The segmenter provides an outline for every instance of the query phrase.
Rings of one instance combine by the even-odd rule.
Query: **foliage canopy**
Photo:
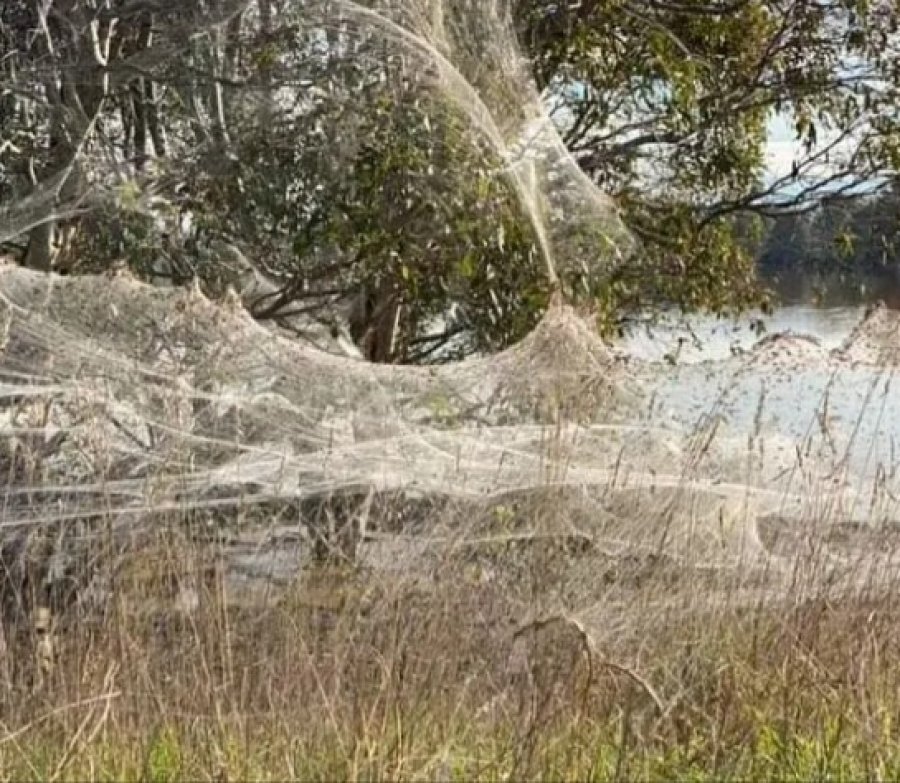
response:
[[[425,361],[504,346],[530,330],[550,294],[534,223],[506,172],[508,164],[458,105],[443,99],[427,59],[383,25],[357,24],[369,5],[385,13],[467,14],[466,0],[362,4],[316,0],[203,0],[190,14],[176,1],[60,0],[50,5],[14,0],[0,9],[0,41],[6,53],[0,64],[0,240],[27,266],[78,273],[124,262],[145,278],[181,282],[198,276],[211,292],[238,284],[249,268],[266,283],[248,303],[260,318],[345,318],[367,357],[380,361]],[[572,218],[568,232],[576,255],[561,281],[571,298],[589,302],[607,328],[635,310],[664,303],[723,311],[764,300],[751,254],[740,240],[749,216],[784,214],[871,192],[895,180],[900,160],[900,41],[897,6],[888,0],[683,0],[603,0],[573,4],[519,0],[506,9],[543,98],[576,161],[601,190],[610,193],[640,248],[623,261],[596,269],[590,258],[606,253],[604,229]],[[792,122],[799,145],[790,171],[772,176],[765,154],[769,123],[778,115]],[[474,53],[507,27],[498,12],[496,28],[475,31]],[[518,81],[490,82],[514,112]],[[224,241],[242,261],[237,269],[215,250]],[[474,66],[464,75],[480,85],[485,76]]]

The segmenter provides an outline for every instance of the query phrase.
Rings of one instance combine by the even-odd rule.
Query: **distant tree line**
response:
[[[895,186],[881,193],[848,201],[827,203],[812,211],[782,215],[764,222],[760,231],[751,242],[763,280],[782,290],[789,298],[829,298],[835,301],[885,297],[892,303],[900,303],[900,187]]]

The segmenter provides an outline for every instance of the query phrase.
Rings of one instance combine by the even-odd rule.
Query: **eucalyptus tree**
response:
[[[691,306],[724,307],[743,304],[756,293],[753,259],[738,243],[738,214],[764,216],[813,210],[823,203],[866,196],[896,180],[900,169],[900,7],[892,0],[588,0],[578,3],[519,0],[515,10],[520,37],[530,55],[538,80],[554,104],[567,144],[598,185],[615,195],[630,228],[642,239],[642,263],[624,267],[611,285],[617,310],[663,299]],[[774,170],[765,152],[774,119],[790,125],[796,142],[791,165]]]

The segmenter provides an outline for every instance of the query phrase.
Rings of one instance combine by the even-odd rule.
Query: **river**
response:
[[[673,316],[657,320],[652,326],[644,325],[632,327],[625,336],[622,346],[626,352],[640,359],[660,361],[668,356],[683,362],[693,362],[724,359],[740,351],[746,351],[767,334],[790,332],[813,337],[827,350],[839,347],[865,315],[865,306],[819,307],[808,305],[789,305],[778,307],[770,316],[754,310],[738,318],[720,318],[710,315]]]
[[[714,418],[725,437],[723,457],[760,449],[761,471],[756,480],[761,486],[771,486],[813,455],[833,473],[835,483],[855,487],[853,517],[870,518],[873,487],[890,484],[892,497],[900,474],[900,390],[896,383],[900,337],[900,313],[883,311],[854,333],[865,317],[867,308],[855,306],[824,308],[797,305],[781,307],[768,317],[756,312],[735,320],[693,315],[685,319],[670,318],[650,327],[634,328],[621,345],[628,355],[655,363],[635,362],[632,368],[649,401],[645,414],[652,424],[692,432]],[[764,331],[757,329],[757,319],[762,319]],[[871,345],[880,346],[873,355]]]

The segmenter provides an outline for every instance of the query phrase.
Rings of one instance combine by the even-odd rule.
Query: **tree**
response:
[[[480,148],[461,118],[453,116],[412,89],[406,97],[372,84],[364,107],[348,113],[347,97],[336,101],[333,92],[321,95],[315,108],[264,126],[251,117],[245,125],[234,125],[234,161],[227,177],[204,177],[202,170],[195,173],[193,198],[215,217],[215,229],[240,238],[241,245],[254,248],[269,278],[280,282],[274,290],[251,303],[256,317],[285,319],[294,314],[312,314],[327,310],[326,303],[348,312],[351,331],[367,357],[376,361],[422,361],[440,349],[447,356],[503,346],[532,327],[549,290],[531,230],[506,183],[492,173],[490,155]],[[332,149],[330,140],[343,135],[342,149]]]
[[[516,9],[517,24],[542,86],[552,95],[564,125],[566,143],[595,181],[618,199],[629,227],[642,239],[644,270],[629,268],[614,284],[620,287],[619,308],[667,300],[716,308],[746,303],[755,291],[752,257],[740,247],[733,216],[747,213],[765,216],[811,210],[823,203],[859,197],[896,180],[900,166],[900,32],[900,8],[889,0],[587,0],[578,4],[520,0]],[[769,120],[780,115],[793,121],[799,153],[789,173],[769,178],[764,154]]]
[[[544,177],[541,225],[505,148],[524,142],[531,94],[500,17],[479,0],[350,3],[321,0],[199,0],[188,8],[179,0],[16,0],[0,8],[0,37],[8,54],[0,59],[0,243],[30,266],[72,272],[99,270],[123,259],[145,279],[178,283],[197,277],[215,295],[240,276],[214,248],[233,244],[267,282],[249,305],[257,316],[296,326],[299,319],[346,317],[368,358],[379,361],[426,361],[500,347],[522,336],[536,321],[552,287],[540,257],[544,227],[566,241],[561,283],[571,295],[594,303],[604,326],[611,327],[632,310],[663,302],[724,311],[760,298],[752,255],[739,240],[748,216],[801,210],[878,185],[897,175],[898,11],[888,2],[809,0],[690,0],[586,0],[580,4],[517,0],[513,19],[546,101],[554,105],[570,151],[602,190],[611,192],[642,248],[624,261],[595,266],[590,259],[607,252],[605,230],[588,210],[576,216],[583,191]],[[764,183],[766,122],[778,112],[791,114],[806,151],[786,180]],[[458,71],[450,74],[443,59],[455,53]],[[486,101],[493,113],[487,120],[477,101]]]
[[[41,6],[27,3],[7,19],[17,66],[7,70],[8,95],[17,108],[40,115],[37,121],[11,124],[9,134],[27,133],[30,148],[8,147],[11,193],[38,196],[37,215],[7,214],[7,224],[18,219],[27,247],[17,247],[24,263],[44,269],[96,272],[123,257],[144,278],[180,282],[198,276],[210,292],[220,293],[233,278],[209,247],[222,238],[239,245],[275,287],[250,304],[258,317],[296,321],[295,315],[324,316],[349,308],[351,325],[368,358],[380,361],[412,361],[498,347],[524,334],[533,325],[548,292],[534,237],[496,158],[460,114],[427,83],[429,75],[376,29],[331,23],[329,8],[272,0],[239,4],[208,0],[185,18],[179,3],[72,0],[53,7],[53,24],[42,28]],[[77,109],[86,89],[93,89],[89,116],[60,148],[55,94],[63,92]],[[24,162],[37,160],[45,177],[24,178]],[[104,56],[98,61],[92,47],[99,29]],[[45,29],[43,49],[30,44],[37,29]],[[51,185],[54,173],[65,183],[66,193]],[[77,214],[59,214],[61,203],[74,208]]]
[[[888,294],[892,301],[896,301],[895,289],[900,276],[900,191],[895,185],[879,194],[862,197],[852,202],[828,204],[813,212],[785,214],[771,220],[761,246],[759,259],[761,271],[766,278],[791,289],[800,284],[800,294],[810,287],[818,296],[828,296],[832,287],[842,302],[853,298],[855,293],[871,292]]]

